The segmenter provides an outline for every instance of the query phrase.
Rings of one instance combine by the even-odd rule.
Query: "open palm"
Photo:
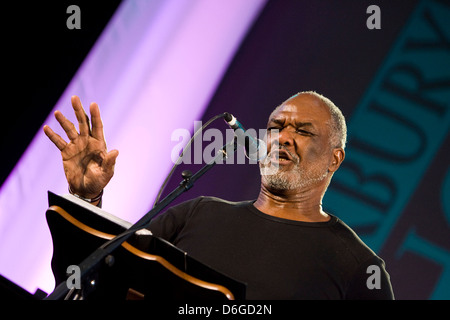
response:
[[[68,120],[61,112],[55,111],[55,117],[70,139],[67,143],[62,137],[57,134],[48,126],[44,126],[45,133],[61,152],[63,163],[64,171],[71,190],[75,193],[86,198],[93,198],[97,196],[109,182],[113,175],[115,162],[119,152],[115,150],[108,152],[103,132],[103,126],[98,105],[95,103],[91,103],[90,110],[92,125],[92,131],[89,125],[89,119],[84,110],[80,100],[77,96],[73,96],[71,100],[79,126],[79,133],[76,129],[73,123]]]

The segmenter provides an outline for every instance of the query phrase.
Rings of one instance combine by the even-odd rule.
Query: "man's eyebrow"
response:
[[[314,127],[314,124],[310,122],[295,121],[295,126],[298,127]],[[281,125],[284,125],[286,121],[286,119],[282,118],[271,118],[269,121],[269,123],[273,123]]]
[[[315,128],[314,127],[313,123],[309,122],[295,122],[297,128],[302,127],[311,127]]]
[[[313,123],[309,122],[295,121],[295,127],[296,129],[303,128],[309,128],[314,130],[315,129],[315,125]],[[273,124],[280,125],[278,126],[284,127],[286,122],[286,119],[284,118],[271,118],[269,122],[268,121],[268,125]]]
[[[284,125],[285,121],[285,119],[283,119],[271,118],[269,121],[269,123],[276,123],[274,124]]]

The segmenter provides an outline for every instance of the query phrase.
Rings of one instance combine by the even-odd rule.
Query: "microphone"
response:
[[[244,146],[245,154],[248,159],[253,160],[259,161],[267,156],[267,147],[264,141],[255,138],[248,134],[246,130],[243,126],[231,113],[225,112],[224,115],[224,119],[230,127],[230,128],[234,130],[237,141],[239,145]]]

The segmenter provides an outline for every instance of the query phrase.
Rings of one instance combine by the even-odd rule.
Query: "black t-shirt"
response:
[[[392,287],[383,261],[369,249],[351,229],[334,215],[328,222],[302,222],[278,218],[266,214],[253,207],[253,201],[231,202],[211,197],[199,197],[171,208],[153,220],[149,227],[153,234],[170,242],[196,259],[224,274],[247,284],[246,299],[393,299]]]

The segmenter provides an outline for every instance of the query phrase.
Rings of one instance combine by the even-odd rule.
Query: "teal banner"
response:
[[[349,139],[345,161],[335,176],[324,201],[324,206],[351,226],[373,250],[382,254],[388,240],[390,244],[383,257],[389,260],[391,267],[402,266],[407,259],[414,264],[409,268],[417,268],[425,272],[427,267],[439,270],[440,277],[430,280],[434,284],[429,288],[431,299],[450,299],[450,237],[448,232],[450,224],[449,192],[450,178],[448,167],[448,138],[450,119],[450,1],[420,1],[365,94],[348,121]],[[437,177],[425,191],[418,194],[419,187],[432,175]],[[393,270],[402,282],[402,275],[408,274],[407,270]],[[419,225],[412,222],[425,217],[429,217]],[[428,199],[423,192],[433,192]],[[429,202],[434,205],[423,205]]]

